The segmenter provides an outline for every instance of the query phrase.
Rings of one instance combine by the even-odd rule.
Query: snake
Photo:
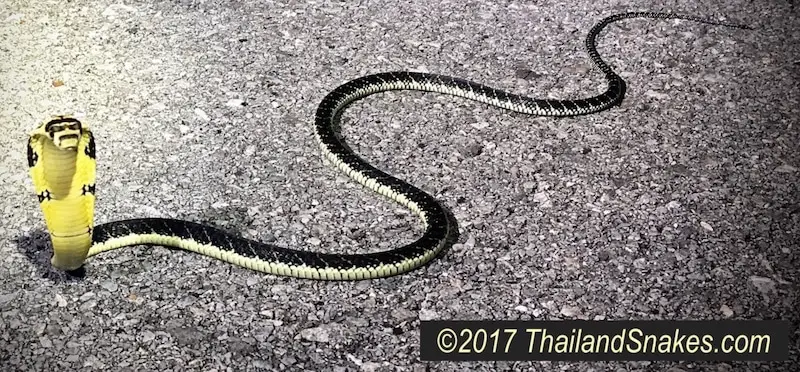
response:
[[[461,78],[424,72],[404,71],[383,72],[359,77],[337,86],[324,97],[317,108],[314,120],[314,136],[323,158],[354,181],[412,211],[424,225],[424,233],[413,242],[384,251],[355,254],[338,254],[287,248],[250,239],[206,224],[171,218],[143,218],[120,220],[94,225],[96,162],[97,151],[93,132],[86,123],[71,115],[55,115],[39,123],[29,136],[27,143],[27,156],[29,171],[54,251],[50,261],[53,268],[69,272],[81,268],[87,259],[103,252],[127,246],[150,245],[181,249],[198,253],[245,268],[273,275],[322,280],[355,280],[381,278],[401,274],[422,267],[438,256],[458,234],[456,221],[451,220],[449,210],[431,194],[370,164],[349,147],[340,132],[340,116],[352,102],[377,93],[396,90],[409,90],[438,93],[459,97],[527,115],[561,117],[592,114],[620,105],[625,95],[626,83],[601,57],[596,48],[597,37],[604,28],[613,22],[631,18],[679,19],[748,30],[750,26],[681,14],[652,12],[629,12],[611,15],[596,23],[585,38],[585,46],[594,65],[604,76],[608,86],[602,93],[578,99],[539,99],[515,94]]]

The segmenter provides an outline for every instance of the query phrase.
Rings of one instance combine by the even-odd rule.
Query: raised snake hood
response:
[[[73,117],[58,115],[42,123],[31,133],[28,145],[28,165],[38,199],[50,236],[54,253],[50,263],[56,268],[64,270],[73,270],[81,267],[92,244],[95,178],[94,139],[89,130],[78,120]]]

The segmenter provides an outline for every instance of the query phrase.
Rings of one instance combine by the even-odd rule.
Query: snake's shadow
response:
[[[450,232],[445,240],[445,244],[441,252],[439,257],[445,257],[454,244],[456,243],[460,237],[460,229],[458,221],[454,215],[449,207],[444,203],[440,201],[440,203],[444,211],[449,223],[453,230]]]
[[[45,230],[37,229],[25,234],[17,236],[14,240],[18,251],[23,254],[36,269],[39,277],[49,280],[55,283],[60,283],[78,281],[83,281],[86,275],[86,271],[83,267],[72,271],[63,271],[54,269],[49,261],[53,253],[49,235]]]

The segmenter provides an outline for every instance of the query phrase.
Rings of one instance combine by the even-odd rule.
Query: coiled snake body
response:
[[[425,264],[438,255],[455,232],[444,207],[431,195],[370,165],[353,153],[340,137],[337,128],[340,115],[351,102],[372,94],[392,90],[415,90],[441,93],[466,98],[520,113],[545,116],[576,116],[598,112],[620,104],[625,92],[625,82],[601,58],[596,49],[596,37],[607,24],[626,18],[673,18],[738,28],[750,27],[725,22],[668,13],[633,12],[613,15],[602,20],[591,29],[585,41],[589,56],[607,79],[608,87],[602,94],[578,100],[547,100],[524,97],[458,78],[434,74],[411,72],[390,72],[360,77],[338,87],[324,97],[316,112],[315,136],[322,154],[341,171],[366,187],[406,207],[418,215],[426,227],[424,234],[416,241],[392,250],[365,254],[332,254],[294,250],[246,239],[206,225],[176,219],[148,218],[116,221],[93,226],[95,182],[95,140],[89,128],[74,117],[57,116],[41,124],[31,133],[28,143],[28,164],[53,245],[52,265],[58,269],[71,270],[79,268],[87,258],[102,252],[126,246],[150,244],[186,249],[251,269],[272,274],[314,279],[335,280],[348,280],[384,277],[407,272]]]

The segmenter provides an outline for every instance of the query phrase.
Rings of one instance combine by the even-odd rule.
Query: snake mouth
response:
[[[80,138],[79,134],[68,133],[70,134],[63,134],[55,138],[54,142],[56,146],[62,149],[75,151],[77,149]]]

